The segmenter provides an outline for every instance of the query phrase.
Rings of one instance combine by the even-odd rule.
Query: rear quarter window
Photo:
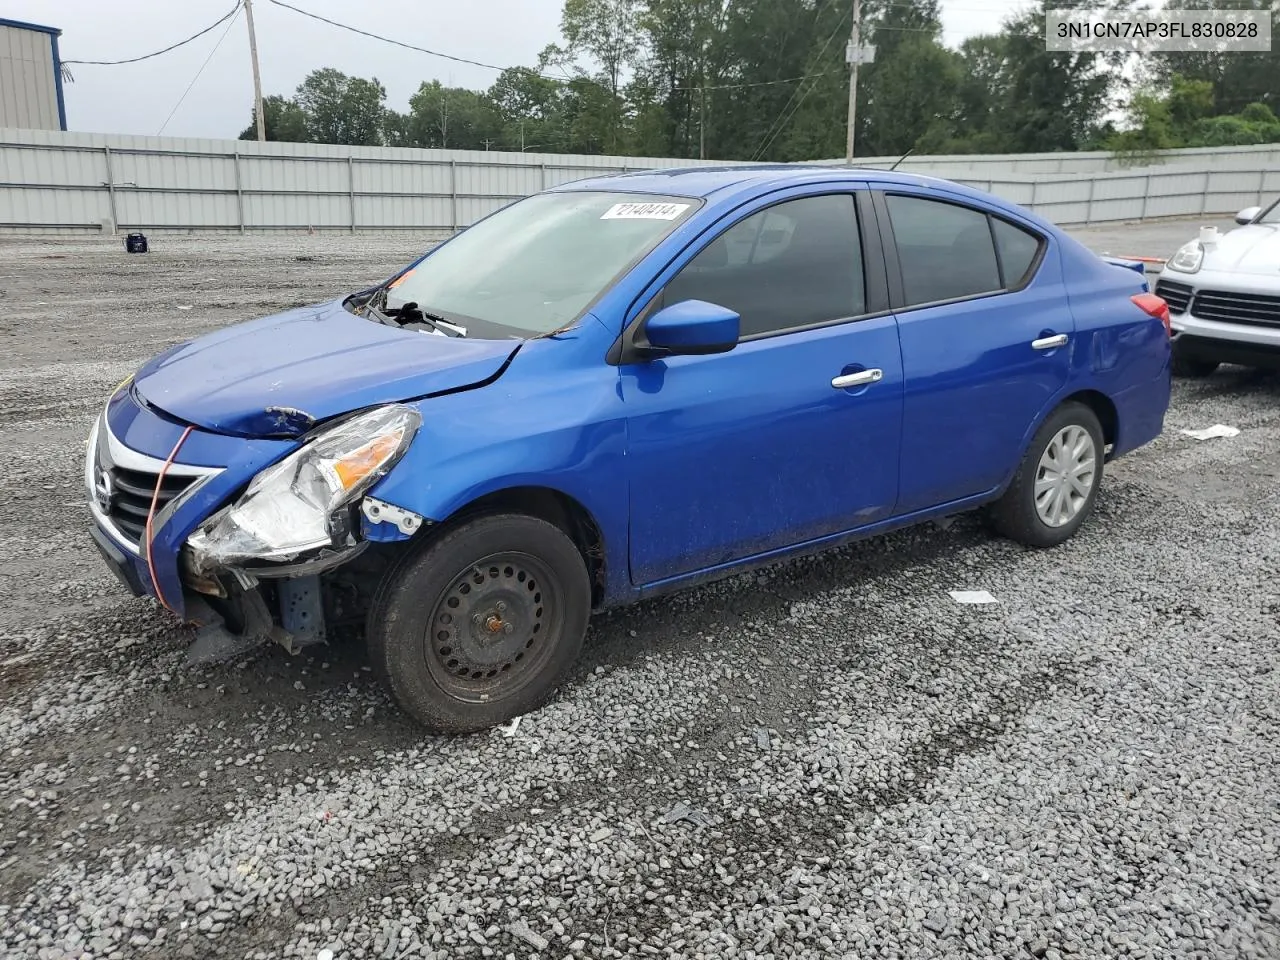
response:
[[[993,217],[992,221],[997,250],[1000,260],[1006,289],[1018,289],[1028,281],[1035,266],[1042,241],[1040,237],[1001,219]]]

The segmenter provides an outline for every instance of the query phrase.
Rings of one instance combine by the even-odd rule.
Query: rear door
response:
[[[890,288],[901,339],[905,388],[901,478],[897,513],[903,514],[983,494],[1000,485],[1019,462],[1027,429],[1041,417],[1067,383],[1075,327],[1063,285],[1060,261],[1051,240],[1030,227],[936,192],[886,187],[876,198],[889,266]]]
[[[640,320],[663,306],[694,299],[718,303],[742,314],[741,340],[731,353],[622,362],[619,381],[627,413],[631,572],[635,584],[653,584],[882,520],[892,514],[897,494],[902,403],[901,361],[895,320],[889,311],[884,265],[875,231],[859,228],[875,218],[866,190],[859,205],[850,183],[838,191],[787,192],[756,201],[725,217],[657,279]]]

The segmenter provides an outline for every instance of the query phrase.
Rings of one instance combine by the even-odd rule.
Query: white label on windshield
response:
[[[617,203],[602,215],[601,220],[622,219],[641,219],[670,221],[676,219],[689,208],[689,204],[651,202],[647,203],[637,202]]]

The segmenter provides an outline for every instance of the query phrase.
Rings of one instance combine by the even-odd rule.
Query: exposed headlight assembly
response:
[[[287,562],[316,549],[350,545],[347,508],[388,472],[406,452],[422,420],[414,408],[397,404],[377,408],[318,433],[297,451],[257,475],[237,502],[217,513],[187,539],[197,568],[208,571],[249,560]]]
[[[1183,245],[1167,263],[1168,268],[1182,273],[1195,273],[1200,269],[1204,258],[1204,247],[1197,239]]]

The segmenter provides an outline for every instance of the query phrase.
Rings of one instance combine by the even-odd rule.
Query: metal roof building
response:
[[[62,30],[52,27],[0,18],[0,128],[66,130],[67,126],[58,40]]]

